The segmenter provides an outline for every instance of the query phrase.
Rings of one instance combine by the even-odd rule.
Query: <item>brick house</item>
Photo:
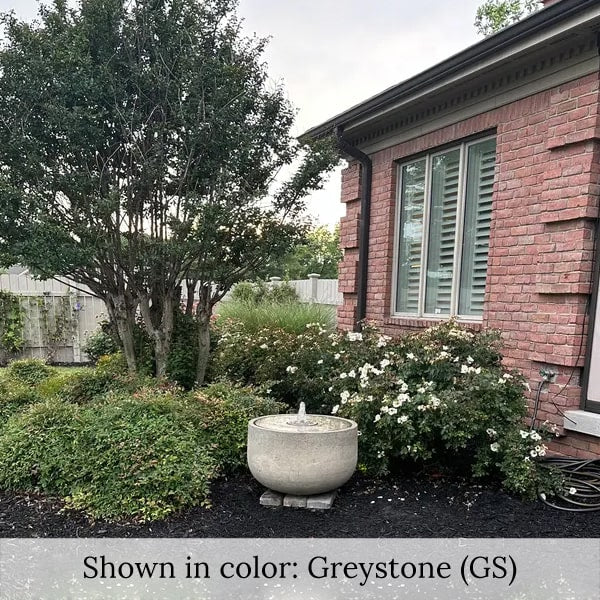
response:
[[[599,217],[600,171],[600,2],[596,0],[546,0],[544,9],[418,75],[351,108],[303,134],[305,139],[336,133],[349,163],[342,176],[342,198],[347,214],[341,221],[341,243],[345,254],[340,267],[340,287],[344,300],[337,313],[340,327],[352,330],[363,318],[376,322],[388,335],[417,330],[452,316],[473,328],[496,328],[502,330],[506,366],[521,369],[535,391],[541,380],[540,369],[557,372],[556,380],[543,388],[539,418],[558,423],[563,432],[554,449],[568,455],[584,458],[600,457],[600,308],[596,319],[599,263],[595,243]]]

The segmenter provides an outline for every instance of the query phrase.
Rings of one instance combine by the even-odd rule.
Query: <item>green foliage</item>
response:
[[[217,475],[244,466],[247,420],[256,416],[278,412],[280,405],[257,396],[249,389],[235,388],[222,384],[208,387],[194,394],[185,394],[176,386],[154,382],[151,387],[139,387],[132,392],[116,386],[90,404],[76,404],[55,398],[36,404],[11,416],[0,436],[0,489],[43,492],[60,496],[66,500],[67,506],[84,510],[93,517],[145,520],[159,519],[185,507],[209,503],[209,483]]]
[[[21,360],[12,361],[7,368],[7,373],[8,377],[20,383],[31,386],[36,385],[52,376],[56,372],[46,362],[39,359],[25,359]]]
[[[82,348],[91,362],[96,363],[101,356],[112,354],[119,350],[119,346],[110,331],[108,323],[102,323],[99,328],[88,336],[85,343]]]
[[[527,411],[524,380],[518,373],[503,371],[499,349],[499,336],[491,332],[475,333],[461,328],[451,321],[407,338],[387,348],[381,360],[346,362],[345,368],[334,380],[333,391],[339,399],[332,412],[355,419],[359,423],[361,459],[364,468],[371,473],[382,474],[404,462],[429,465],[473,475],[499,477],[507,489],[534,498],[542,484],[549,492],[553,484],[532,458],[545,456],[547,431],[543,428],[523,444],[520,436]]]
[[[15,382],[9,379],[0,379],[0,432],[4,425],[12,415],[18,413],[26,407],[39,401],[40,397],[36,391],[31,386]]]
[[[194,386],[195,380],[198,347],[197,336],[197,324],[194,318],[185,314],[180,310],[175,310],[174,321],[173,342],[169,354],[167,364],[167,374],[169,379],[177,383],[186,389],[190,389]]]
[[[40,276],[64,275],[89,288],[106,302],[119,330],[131,369],[136,364],[130,341],[137,307],[154,348],[157,375],[165,375],[171,331],[171,317],[181,280],[193,277],[204,292],[197,300],[202,312],[207,315],[232,285],[255,272],[268,258],[285,254],[302,235],[306,195],[322,186],[322,174],[340,161],[335,144],[328,138],[302,147],[291,134],[294,113],[281,86],[272,84],[262,57],[267,40],[243,37],[233,0],[178,0],[151,2],[88,0],[71,9],[61,0],[41,8],[38,21],[20,22],[13,14],[5,15],[0,59],[0,262],[25,264]],[[294,175],[266,200],[275,173],[297,160],[301,163]]]
[[[306,279],[310,273],[316,273],[325,279],[336,279],[338,275],[338,265],[343,256],[340,248],[339,231],[339,225],[332,230],[324,225],[308,231],[304,240],[294,247],[286,256],[279,260],[271,261],[264,271],[266,275],[277,276],[283,276],[289,279]]]
[[[255,282],[245,281],[239,283],[232,289],[231,298],[233,301],[250,305],[271,304],[298,303],[300,300],[297,292],[290,284],[285,281],[275,285],[272,285],[260,280]]]
[[[255,417],[282,412],[286,406],[271,399],[266,399],[256,395],[252,389],[239,387],[223,383],[218,383],[206,387],[195,393],[190,402],[198,412],[196,419],[198,433],[205,440],[217,462],[226,473],[246,466],[246,448],[248,421]]]
[[[231,301],[220,304],[218,308],[217,329],[229,329],[228,321],[236,322],[246,334],[254,334],[264,328],[275,328],[291,333],[304,333],[308,324],[317,323],[327,329],[333,329],[335,322],[335,308],[327,305],[300,303],[269,303],[253,304]]]
[[[506,27],[517,22],[529,14],[539,9],[543,6],[541,0],[487,0],[477,9],[475,26],[480,34],[487,36],[495,33]]]
[[[294,326],[287,329],[267,324],[256,328],[254,322],[228,320],[221,323],[219,341],[211,368],[214,373],[245,384],[259,386],[273,397],[296,409],[302,400],[312,412],[328,412],[333,404],[333,398],[328,390],[331,385],[330,380],[340,357],[350,343],[345,335],[313,322],[301,324],[300,334]]]
[[[25,342],[24,335],[24,324],[25,312],[21,304],[19,296],[5,290],[0,290],[0,365],[5,363],[6,355],[18,353],[23,349]]]
[[[0,486],[6,489],[41,491],[62,496],[69,506],[86,510],[92,516],[112,519],[131,518],[146,520],[162,518],[183,507],[207,502],[209,480],[214,476],[216,467],[207,449],[198,443],[195,432],[186,419],[180,407],[169,395],[158,395],[151,397],[133,398],[91,407],[84,407],[55,400],[36,405],[9,421],[0,440]]]

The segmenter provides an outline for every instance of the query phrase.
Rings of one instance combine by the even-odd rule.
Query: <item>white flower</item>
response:
[[[265,343],[264,343],[259,347],[262,349],[268,349],[268,345]]]
[[[478,367],[474,369],[474,371],[476,374],[480,374],[481,372],[481,367]]]
[[[343,372],[344,373],[340,373],[339,377],[340,379],[344,379],[348,377],[347,373]]]
[[[498,379],[498,384],[504,384],[506,380],[502,378]]]
[[[386,346],[388,341],[391,339],[389,336],[381,335],[378,340],[377,345],[377,347],[381,348]]]
[[[381,359],[380,365],[381,369],[384,369],[392,363],[387,359],[383,359],[382,361]]]
[[[520,436],[524,439],[528,437],[529,437],[529,432],[524,430],[520,430]]]
[[[385,452],[383,451],[378,451],[377,456],[377,458],[383,458],[385,456]]]
[[[416,407],[418,411],[423,411],[427,410],[427,406],[422,404]]]
[[[328,389],[329,392],[332,392],[333,390],[333,386],[330,386]]]
[[[340,397],[343,403],[344,402],[348,400],[350,396],[350,392],[346,390],[345,390],[340,393]]]
[[[294,373],[297,371],[298,367],[294,366],[289,366],[286,368],[286,372],[293,374]]]
[[[531,457],[537,457],[538,453],[534,450],[531,450],[530,453],[529,453]]]
[[[358,341],[362,341],[363,338],[362,333],[358,332],[347,332],[347,337],[348,341],[353,341],[351,342]]]
[[[435,396],[431,396],[429,403],[434,408],[438,408],[440,404],[440,399]]]
[[[400,424],[402,424],[408,421],[409,419],[410,418],[406,415],[403,415],[397,418],[397,422]]]
[[[426,391],[424,387],[420,386],[422,387],[417,388],[417,392],[422,394]]]
[[[348,372],[348,377],[353,378],[357,377],[356,376],[356,373],[354,369]]]
[[[332,409],[332,414],[336,414],[337,413],[339,409],[339,405],[335,405]]]
[[[462,366],[461,364],[461,374],[465,374],[469,372],[469,368],[468,366],[463,364]]]
[[[535,441],[539,441],[542,439],[540,435],[535,431],[534,431],[530,433],[530,438]]]
[[[503,375],[503,379],[508,380],[513,379],[513,376],[507,373],[506,373],[504,374]]]
[[[317,361],[317,363],[318,365],[323,364],[323,359],[321,359]]]
[[[415,360],[415,355],[412,353],[408,353],[406,356],[407,359],[411,360]]]
[[[500,447],[498,442],[495,442],[490,445],[490,447],[491,451],[496,452],[498,452],[499,448]]]
[[[338,354],[337,352],[334,356],[335,361],[336,360],[339,360],[340,356],[339,352]]]
[[[497,433],[494,429],[490,428],[489,427],[486,431],[487,434],[492,437],[497,435]]]
[[[468,356],[466,360],[469,365],[471,365],[474,361],[474,359],[470,356]]]
[[[392,407],[388,409],[388,414],[391,416],[395,415],[397,413],[397,409]]]
[[[374,419],[374,421],[375,423],[379,421],[381,419],[381,415],[379,414],[377,414]]]
[[[577,489],[573,487],[570,487],[568,491],[568,494],[571,495],[575,495],[577,493]]]

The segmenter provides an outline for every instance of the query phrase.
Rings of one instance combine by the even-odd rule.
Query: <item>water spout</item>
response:
[[[317,421],[313,420],[307,419],[306,414],[306,410],[305,403],[301,401],[298,412],[295,416],[295,418],[287,422],[290,425],[295,425],[300,427],[311,426],[317,425]]]

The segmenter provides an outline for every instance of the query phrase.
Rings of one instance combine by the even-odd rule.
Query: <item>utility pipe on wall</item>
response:
[[[343,138],[343,129],[337,126],[335,132],[339,149],[344,154],[358,161],[361,166],[361,188],[359,229],[359,247],[356,320],[354,324],[354,330],[359,332],[366,315],[369,245],[369,236],[372,180],[372,160],[367,155]]]

